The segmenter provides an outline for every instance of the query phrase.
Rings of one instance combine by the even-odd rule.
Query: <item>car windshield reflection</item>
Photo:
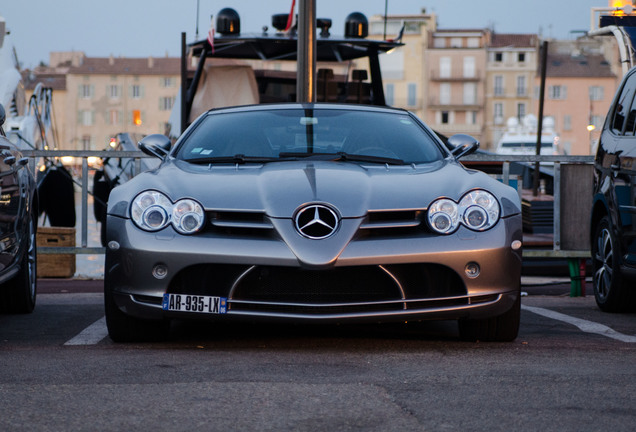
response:
[[[361,111],[354,112],[340,109],[288,109],[282,110],[232,112],[202,117],[176,152],[176,158],[192,163],[264,163],[274,161],[306,159],[391,164],[429,163],[444,158],[438,142],[426,129],[407,113],[398,113],[390,115]]]

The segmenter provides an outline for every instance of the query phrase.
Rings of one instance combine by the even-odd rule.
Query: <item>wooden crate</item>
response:
[[[69,278],[74,276],[76,268],[75,254],[41,254],[37,253],[37,274],[38,278]],[[57,227],[39,227],[37,232],[36,243],[38,248],[43,247],[75,247],[75,242],[76,232],[75,228]]]

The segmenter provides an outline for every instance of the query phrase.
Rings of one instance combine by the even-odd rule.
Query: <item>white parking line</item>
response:
[[[106,324],[105,317],[102,317],[94,323],[85,329],[73,338],[66,342],[64,345],[93,345],[98,343],[105,338],[108,334]]]
[[[521,308],[530,312],[543,316],[568,323],[574,325],[584,332],[597,334],[618,340],[623,342],[632,343],[636,343],[636,336],[626,335],[616,331],[607,326],[587,320],[577,318],[543,308],[522,305]]]

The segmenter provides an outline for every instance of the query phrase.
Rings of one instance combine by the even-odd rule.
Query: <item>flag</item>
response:
[[[295,7],[296,0],[292,0],[292,3],[290,12],[288,18],[286,27],[284,31],[285,33],[290,32],[296,23],[295,22],[296,18]]]
[[[210,30],[209,30],[207,38],[211,48],[211,52],[213,55],[215,51],[214,46],[214,41],[215,31],[213,23],[213,21],[212,21]]]

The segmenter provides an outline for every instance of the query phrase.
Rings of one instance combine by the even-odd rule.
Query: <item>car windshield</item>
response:
[[[406,113],[394,113],[341,109],[275,109],[271,110],[219,113],[207,115],[187,137],[177,150],[176,157],[194,163],[231,162],[244,163],[253,161],[262,162],[311,157],[342,161],[354,161],[376,163],[425,163],[435,161],[445,157],[434,138]]]

